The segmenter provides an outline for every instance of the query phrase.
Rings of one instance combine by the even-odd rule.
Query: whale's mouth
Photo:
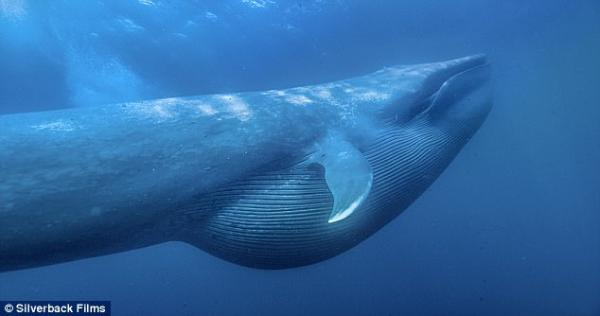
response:
[[[485,55],[479,54],[449,61],[440,65],[439,68],[429,75],[425,81],[421,93],[423,100],[440,93],[449,83],[460,77],[462,78],[461,85],[462,90],[475,87],[488,81],[489,77],[489,64]],[[452,88],[459,88],[455,84]],[[443,91],[447,93],[451,91]]]
[[[475,55],[453,60],[447,62],[427,65],[421,67],[421,74],[424,78],[417,93],[404,100],[400,100],[398,104],[389,108],[393,115],[383,113],[388,120],[392,117],[395,122],[406,123],[423,117],[427,117],[442,124],[445,118],[456,123],[457,119],[468,120],[484,118],[490,108],[490,99],[491,93],[489,88],[490,66],[485,55]]]
[[[385,121],[391,121],[402,124],[423,117],[437,104],[437,111],[450,108],[463,97],[467,97],[472,93],[482,89],[489,83],[490,71],[490,66],[485,55],[479,54],[440,63],[417,65],[404,70],[409,74],[409,79],[416,79],[418,85],[413,88],[414,92],[394,100],[382,109],[381,116]],[[398,78],[399,85],[403,85],[404,78]],[[482,92],[479,99],[486,93]],[[475,103],[486,103],[483,101]]]
[[[483,54],[455,61],[456,65],[450,65],[448,71],[444,71],[441,75],[444,81],[440,84],[438,89],[427,99],[430,100],[427,112],[428,116],[433,124],[440,127],[449,128],[462,134],[474,132],[484,120],[491,108],[490,66]]]

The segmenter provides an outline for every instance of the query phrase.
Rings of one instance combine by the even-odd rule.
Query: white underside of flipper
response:
[[[340,133],[330,133],[323,141],[318,144],[315,152],[311,157],[310,161],[321,164],[325,170],[325,179],[330,191],[333,196],[333,207],[328,222],[333,223],[343,220],[352,214],[366,199],[371,189],[373,180],[373,174],[369,163],[364,156],[356,146],[349,142]]]

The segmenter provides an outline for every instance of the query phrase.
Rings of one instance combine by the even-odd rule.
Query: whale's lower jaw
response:
[[[373,169],[373,187],[370,195],[363,205],[348,218],[332,224],[328,220],[333,200],[324,178],[324,173],[318,164],[306,167],[301,164],[282,170],[277,170],[250,177],[202,197],[197,203],[179,216],[175,226],[186,226],[184,230],[179,229],[179,238],[225,260],[246,266],[265,269],[282,269],[312,264],[335,256],[347,250],[364,240],[408,207],[435,179],[452,160],[465,142],[467,138],[454,138],[425,122],[405,128],[387,127],[364,153]]]

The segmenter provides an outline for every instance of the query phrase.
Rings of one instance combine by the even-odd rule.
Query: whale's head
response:
[[[484,55],[475,55],[443,62],[386,68],[373,74],[353,79],[357,85],[361,83],[366,87],[377,87],[387,98],[361,105],[374,119],[375,123],[369,124],[377,131],[364,148],[363,152],[370,164],[373,175],[373,184],[369,198],[362,206],[355,218],[348,217],[348,223],[339,223],[360,232],[364,236],[368,236],[406,209],[441,174],[478,130],[491,110],[492,104],[492,94],[489,63]]]

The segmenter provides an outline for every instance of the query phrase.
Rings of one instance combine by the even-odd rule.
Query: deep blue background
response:
[[[386,65],[442,60],[480,52],[487,53],[494,67],[495,107],[484,126],[436,183],[404,214],[359,246],[334,259],[313,266],[283,271],[259,271],[231,265],[182,243],[171,243],[131,252],[47,267],[0,274],[0,299],[111,299],[115,315],[199,314],[210,315],[600,315],[600,45],[600,0],[587,0],[325,1],[246,0],[161,2],[157,1],[36,1],[0,0],[0,113],[40,110],[170,96],[276,88],[333,80],[370,71]]]

